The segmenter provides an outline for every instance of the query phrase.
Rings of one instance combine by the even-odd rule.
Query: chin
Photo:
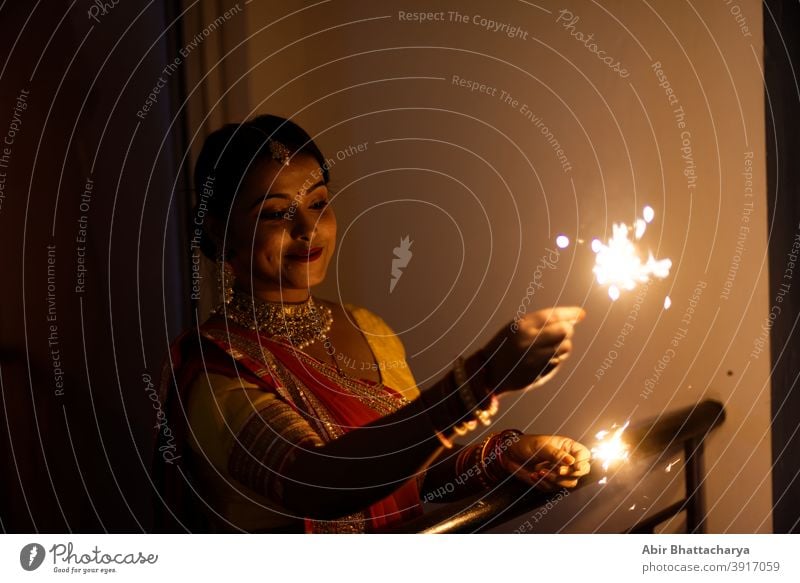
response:
[[[294,289],[309,289],[322,283],[325,278],[325,272],[320,273],[317,269],[310,272],[296,272],[284,278],[284,287],[290,287]]]

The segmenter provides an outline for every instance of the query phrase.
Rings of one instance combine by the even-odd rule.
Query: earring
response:
[[[217,270],[218,292],[220,300],[226,305],[231,303],[233,296],[233,287],[235,276],[231,265],[225,260],[224,255],[220,254],[217,259]]]

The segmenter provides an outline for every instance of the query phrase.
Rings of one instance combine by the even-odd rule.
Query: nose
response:
[[[293,223],[291,231],[292,238],[310,242],[314,236],[318,217],[308,212],[304,209],[298,208],[293,219]]]

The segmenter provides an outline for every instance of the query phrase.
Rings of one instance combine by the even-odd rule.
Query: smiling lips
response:
[[[321,257],[323,249],[322,247],[314,247],[312,248],[292,253],[288,253],[285,255],[286,259],[290,261],[306,263],[314,261]]]

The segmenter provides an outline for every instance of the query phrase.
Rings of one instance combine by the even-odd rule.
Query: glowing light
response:
[[[629,423],[628,421],[621,427],[612,426],[611,430],[604,430],[597,433],[596,438],[600,441],[590,450],[594,459],[602,462],[602,466],[605,471],[613,464],[627,460],[629,447],[622,439],[622,435]]]
[[[672,304],[671,299],[669,296],[666,296],[664,300],[664,309],[667,310],[671,307]]]
[[[644,234],[646,230],[647,224],[643,219],[636,219],[634,226],[634,235],[636,240],[640,239]]]
[[[634,243],[628,236],[631,229],[628,225],[615,223],[612,227],[612,236],[606,244],[599,242],[596,246],[593,242],[593,249],[597,247],[595,264],[593,271],[599,284],[609,286],[608,293],[612,300],[616,300],[622,290],[632,290],[640,283],[648,282],[652,277],[663,278],[668,277],[672,264],[671,259],[656,260],[650,252],[647,260],[643,262]]]
[[[627,510],[632,511],[636,508],[636,504],[634,504]]]
[[[669,275],[672,264],[670,259],[657,259],[649,252],[645,261],[641,255],[636,243],[646,234],[648,224],[654,220],[655,212],[650,206],[644,206],[643,211],[643,218],[636,218],[632,226],[622,223],[612,223],[612,237],[606,242],[598,238],[592,238],[590,245],[595,255],[595,264],[592,270],[599,285],[607,287],[608,294],[612,301],[619,299],[624,291],[633,290],[638,284],[647,282],[654,278],[664,279]],[[555,240],[556,246],[564,250],[571,244],[570,238],[564,234],[559,234]],[[576,238],[577,245],[584,243],[583,239]]]
[[[672,467],[679,463],[680,462],[680,458],[677,459],[670,463],[666,466],[665,470],[667,473],[671,472]]]
[[[607,484],[608,479],[607,476],[604,476],[604,477],[599,480],[598,479],[598,484],[603,485]]]

